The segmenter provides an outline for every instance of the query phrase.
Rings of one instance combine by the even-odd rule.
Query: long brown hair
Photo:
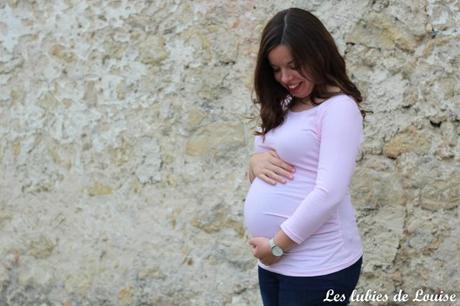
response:
[[[338,86],[343,93],[353,97],[357,104],[362,101],[361,93],[355,85],[347,76],[345,61],[339,53],[333,38],[318,18],[309,12],[298,8],[290,8],[279,12],[269,20],[262,33],[257,59],[254,77],[255,104],[260,104],[261,130],[255,135],[262,135],[282,124],[287,110],[281,104],[292,99],[288,91],[279,83],[275,80],[273,71],[268,59],[268,55],[271,50],[280,45],[284,45],[290,49],[294,61],[300,72],[306,71],[315,85],[310,96],[311,102],[316,105],[315,99],[326,99],[341,93],[327,91],[327,86]],[[363,117],[366,115],[361,111]]]

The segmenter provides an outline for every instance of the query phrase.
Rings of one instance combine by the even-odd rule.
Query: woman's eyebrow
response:
[[[286,64],[288,65],[295,64],[295,60],[294,59],[290,61]],[[270,64],[271,67],[277,67],[277,65]]]

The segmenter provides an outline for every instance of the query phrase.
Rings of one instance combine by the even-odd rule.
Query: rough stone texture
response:
[[[412,294],[420,287],[429,292],[460,293],[459,205],[460,201],[460,33],[460,1],[406,1],[322,0],[308,1],[76,1],[72,0],[40,1],[5,0],[0,4],[0,305],[260,305],[254,261],[249,252],[242,220],[242,206],[248,185],[245,175],[247,159],[252,150],[255,121],[247,117],[254,111],[251,102],[251,80],[259,34],[267,19],[280,9],[295,6],[309,9],[324,21],[347,60],[349,72],[364,94],[363,108],[368,111],[365,129],[366,139],[351,188],[365,247],[364,268],[358,291],[374,290],[389,294],[400,289]],[[366,301],[358,305],[385,305]]]

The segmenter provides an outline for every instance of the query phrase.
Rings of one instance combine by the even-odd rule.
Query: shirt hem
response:
[[[349,267],[355,263],[363,256],[363,252],[361,251],[350,259],[340,265],[330,268],[322,270],[318,270],[310,272],[300,273],[296,273],[286,272],[281,269],[272,268],[263,264],[259,261],[258,266],[262,268],[271,272],[287,276],[302,277],[307,277],[322,276],[337,272],[341,270],[345,269]]]

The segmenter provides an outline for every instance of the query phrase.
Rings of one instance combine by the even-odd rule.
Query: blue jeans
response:
[[[310,277],[299,277],[287,276],[271,272],[259,267],[259,282],[261,294],[264,306],[309,306],[332,305],[348,305],[349,298],[357,283],[360,275],[362,261],[362,257],[352,265],[340,271],[325,275]],[[335,295],[337,301],[322,301],[328,297],[329,300],[334,300]],[[335,292],[331,295],[331,289]]]

